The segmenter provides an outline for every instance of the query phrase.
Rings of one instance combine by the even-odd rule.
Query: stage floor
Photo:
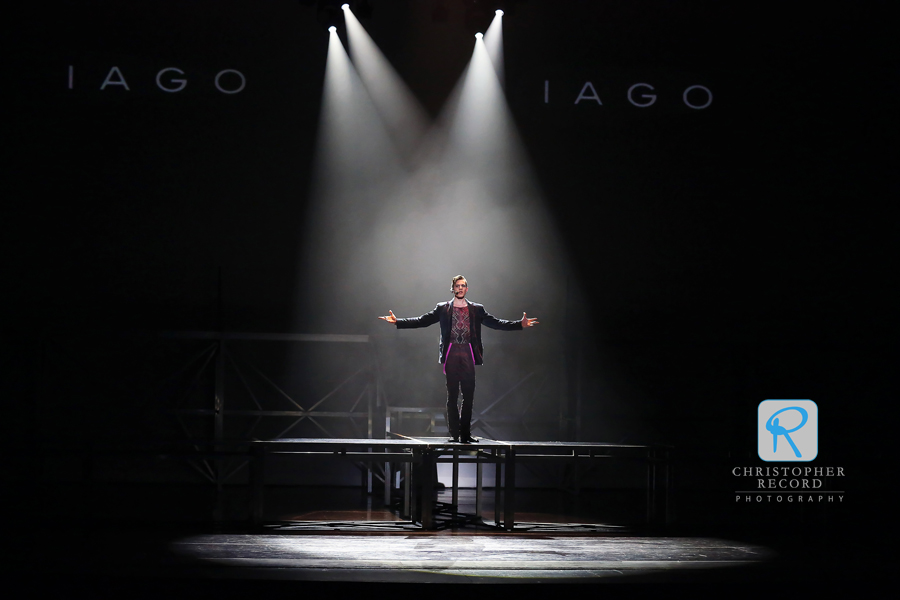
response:
[[[711,537],[663,537],[575,534],[536,534],[423,532],[397,533],[291,533],[287,534],[158,532],[100,529],[73,535],[36,535],[46,554],[31,566],[40,566],[45,578],[160,580],[265,580],[436,583],[443,582],[476,583],[499,582],[584,582],[603,579],[677,581],[747,577],[755,569],[763,568],[776,557],[776,551],[761,545]]]
[[[715,538],[617,537],[559,535],[506,536],[502,535],[380,535],[343,533],[339,535],[246,535],[212,534],[191,536],[172,542],[170,548],[175,566],[193,573],[214,568],[236,578],[254,577],[328,581],[470,582],[500,580],[559,580],[609,578],[625,578],[637,575],[669,579],[668,575],[681,576],[688,571],[750,568],[774,558],[774,552],[764,547]]]
[[[846,553],[847,540],[824,534],[818,541],[802,540],[789,530],[778,536],[735,534],[709,528],[650,535],[626,529],[510,532],[470,527],[440,531],[376,531],[368,525],[355,531],[344,528],[309,530],[259,530],[240,523],[222,524],[177,523],[161,514],[155,523],[145,514],[119,515],[119,519],[94,518],[89,521],[59,518],[61,513],[46,513],[42,520],[19,524],[16,534],[23,543],[9,545],[31,549],[7,559],[5,566],[34,590],[47,593],[100,592],[98,597],[242,597],[294,597],[298,594],[336,589],[365,594],[382,586],[402,588],[447,583],[490,584],[484,593],[495,593],[499,588],[535,584],[559,586],[574,598],[597,584],[619,584],[663,591],[672,585],[727,587],[729,598],[741,591],[833,589],[852,585],[860,575],[868,577],[863,553],[856,559]],[[382,512],[386,522],[397,517],[376,503],[354,507],[333,492],[296,512],[295,491],[278,489],[285,498],[273,497],[273,517],[315,516],[341,523],[378,519]],[[521,516],[562,524],[591,515],[554,511],[554,503],[522,495],[534,511]],[[471,490],[461,496],[464,510],[472,501]],[[607,522],[600,513],[588,523],[601,524]],[[121,502],[129,497],[117,493]],[[347,492],[360,497],[356,489]]]
[[[832,564],[822,564],[811,558],[784,554],[773,546],[722,536],[646,536],[587,534],[524,534],[503,532],[327,533],[264,534],[233,532],[164,532],[125,528],[46,533],[33,538],[41,552],[28,567],[17,571],[34,592],[100,592],[99,597],[270,597],[295,597],[299,594],[347,589],[355,593],[370,594],[397,586],[399,591],[427,592],[435,584],[489,584],[482,593],[500,593],[502,588],[538,584],[561,587],[571,598],[599,594],[594,585],[622,584],[629,590],[671,591],[671,585],[728,590],[727,597],[744,597],[743,591],[763,594],[768,590],[819,590],[851,585],[838,554]]]

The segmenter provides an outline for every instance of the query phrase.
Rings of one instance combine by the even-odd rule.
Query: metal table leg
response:
[[[391,493],[393,485],[391,463],[385,461],[383,470],[384,478],[384,506],[390,506],[391,502]],[[387,452],[388,448],[384,448],[385,452]]]
[[[499,453],[497,449],[492,449],[492,456],[494,460],[495,470],[494,501],[494,522],[499,527],[500,523],[502,496],[501,492],[502,486],[501,477],[502,469],[502,465],[499,459]]]
[[[421,515],[421,522],[424,529],[429,530],[434,529],[434,520],[433,515],[434,501],[434,479],[436,467],[434,451],[429,450],[422,451],[422,462],[420,468],[421,492],[419,500]]]
[[[404,481],[403,484],[403,508],[402,517],[412,520],[411,505],[411,491],[410,484],[411,480],[412,464],[411,462],[405,462],[403,466]]]
[[[251,520],[254,525],[258,525],[262,522],[264,513],[264,494],[267,448],[262,445],[254,445],[251,449],[250,472],[251,494]]]
[[[505,463],[504,490],[504,527],[506,531],[512,531],[514,527],[515,509],[514,501],[515,491],[515,450],[510,446],[506,451]]]
[[[483,491],[482,486],[483,464],[481,461],[481,455],[480,451],[476,451],[476,501],[475,512],[477,521],[482,521],[483,497],[482,498]]]
[[[452,488],[451,503],[453,507],[453,512],[454,520],[458,515],[458,501],[459,479],[459,449],[455,447],[453,451]]]

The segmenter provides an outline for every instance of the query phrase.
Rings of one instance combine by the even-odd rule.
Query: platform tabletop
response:
[[[526,450],[543,449],[566,450],[591,450],[614,449],[646,449],[656,447],[652,445],[590,442],[536,441],[509,441],[480,438],[475,442],[467,444],[451,441],[446,437],[405,437],[387,439],[323,438],[286,438],[260,441],[255,443],[269,445],[283,445],[312,446],[340,448],[360,447],[403,448],[419,447],[423,449],[438,448],[457,448],[461,450],[479,448],[510,448]]]

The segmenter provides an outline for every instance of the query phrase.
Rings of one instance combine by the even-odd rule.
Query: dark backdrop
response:
[[[694,456],[755,455],[755,408],[765,398],[812,398],[820,406],[820,462],[876,472],[887,424],[870,409],[889,401],[890,311],[880,298],[891,273],[886,209],[897,194],[888,169],[893,156],[896,53],[879,3],[799,8],[741,3],[667,2],[505,2],[506,94],[551,214],[568,250],[568,279],[586,297],[556,329],[564,334],[568,376],[560,403],[580,411],[582,439],[673,443]],[[299,237],[306,213],[328,38],[324,12],[308,1],[232,2],[51,2],[10,23],[2,232],[4,248],[4,355],[10,434],[26,439],[41,431],[42,414],[32,409],[41,381],[40,340],[63,331],[212,330],[382,334],[372,317],[403,295],[365,304],[374,310],[336,325],[292,314],[297,285],[316,286],[297,273]],[[471,56],[472,34],[491,22],[491,2],[372,1],[373,12],[361,22],[426,108],[435,116]],[[213,79],[223,68],[244,72],[247,87],[236,95],[217,92]],[[185,71],[186,88],[166,94],[154,84],[157,71],[170,66]],[[685,106],[681,93],[692,84],[711,89],[714,101],[703,111]],[[658,97],[653,107],[630,105],[626,92],[634,83],[650,83]],[[888,479],[856,479],[857,499],[895,485]],[[129,85],[98,88],[115,65]],[[574,101],[588,80],[603,101]],[[98,399],[85,391],[70,402],[86,408]],[[101,343],[75,349],[84,361]],[[421,342],[431,364],[434,335]],[[449,8],[445,19],[434,13],[439,3]]]

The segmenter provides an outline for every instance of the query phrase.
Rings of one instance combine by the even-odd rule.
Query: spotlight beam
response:
[[[523,268],[529,279],[542,282],[542,294],[532,310],[550,314],[563,312],[567,269],[562,245],[551,224],[513,121],[499,78],[503,63],[496,52],[491,56],[488,43],[496,44],[501,21],[499,14],[485,34],[476,39],[471,58],[435,126],[424,133],[427,117],[410,119],[420,106],[348,8],[343,9],[352,62],[335,30],[331,33],[317,151],[316,184],[303,236],[304,251],[300,264],[301,281],[316,283],[297,287],[297,312],[311,323],[334,328],[336,322],[348,332],[368,331],[372,297],[394,298],[392,310],[409,314],[433,300],[436,289],[444,289],[446,273],[463,273],[479,283],[478,298],[490,299],[499,312],[513,314],[520,309]],[[414,163],[402,160],[411,152],[417,157]],[[411,128],[417,136],[402,137]]]
[[[410,158],[414,155],[422,136],[427,128],[428,119],[424,110],[350,9],[348,4],[343,4],[349,46],[354,65],[389,133],[402,156]]]
[[[505,87],[505,72],[504,63],[502,22],[503,10],[496,10],[494,18],[484,35],[484,43],[496,71],[498,79],[502,87]]]
[[[364,257],[371,255],[371,233],[378,209],[391,198],[391,193],[405,174],[391,140],[336,31],[332,29],[329,38],[310,201],[300,240],[302,254],[298,264],[304,280],[317,282],[317,286],[298,286],[295,292],[295,325],[309,328],[311,323],[328,324],[335,333],[334,323],[343,323],[348,313],[359,314],[360,308],[352,306],[353,294],[333,292],[367,286],[377,270],[364,263]]]

